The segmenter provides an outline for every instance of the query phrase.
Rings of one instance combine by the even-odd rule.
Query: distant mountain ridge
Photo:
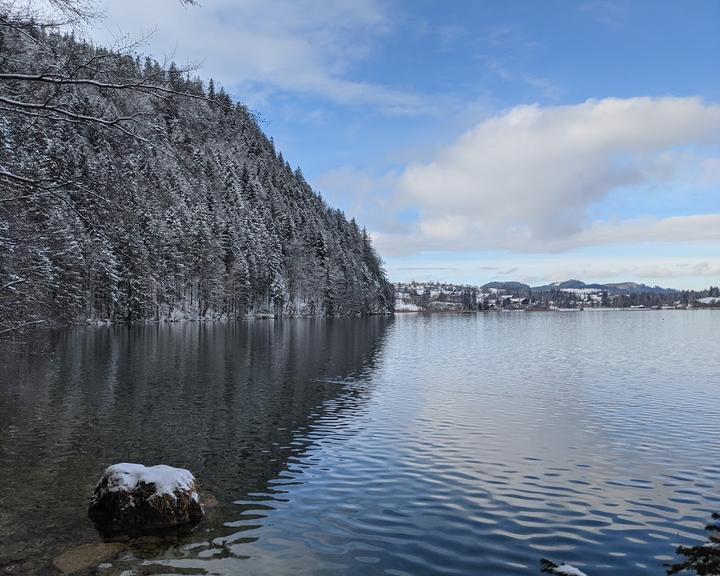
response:
[[[671,288],[665,288],[658,286],[650,286],[645,284],[633,282],[607,283],[606,284],[594,283],[588,284],[579,280],[572,279],[566,281],[553,283],[545,285],[532,287],[533,291],[544,292],[558,290],[592,290],[605,291],[609,293],[639,294],[644,293],[671,293],[678,291]]]
[[[519,282],[512,281],[504,282],[494,281],[485,284],[480,287],[481,289],[492,290],[506,290],[510,291],[515,290],[529,290],[531,287],[527,284]]]
[[[611,294],[647,294],[670,293],[678,292],[676,289],[654,286],[633,282],[605,283],[607,284],[593,283],[589,284],[576,279],[570,279],[565,281],[535,286],[515,281],[506,281],[508,282],[495,281],[484,284],[480,288],[486,290],[504,290],[510,292],[528,291],[537,292],[552,292],[558,290],[590,290],[605,291]]]

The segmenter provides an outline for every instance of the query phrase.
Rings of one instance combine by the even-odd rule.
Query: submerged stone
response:
[[[56,558],[53,562],[54,566],[64,574],[69,575],[79,573],[102,564],[108,560],[113,558],[126,549],[126,545],[122,543],[100,543],[84,544],[68,550]]]
[[[219,503],[216,497],[211,494],[203,492],[203,508],[213,508],[217,507]]]
[[[88,514],[97,529],[105,538],[134,537],[152,534],[158,535],[191,530],[201,519],[203,514],[194,477],[188,470],[162,465],[148,467],[138,464],[121,463],[108,467],[94,490]]]

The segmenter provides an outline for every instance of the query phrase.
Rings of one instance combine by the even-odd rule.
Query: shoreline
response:
[[[474,310],[468,309],[459,309],[437,310],[428,309],[420,310],[396,310],[394,314],[443,314],[500,313],[526,312],[537,313],[566,312],[599,312],[603,311],[624,312],[664,312],[687,311],[720,310],[719,306],[711,307],[668,308],[636,308],[626,307],[622,308],[604,307],[574,308],[551,308],[547,309],[535,308],[505,309]]]
[[[492,309],[486,310],[456,309],[434,310],[430,309],[414,310],[396,310],[391,312],[333,316],[307,315],[285,315],[259,314],[242,318],[180,318],[146,319],[127,321],[103,320],[79,320],[74,322],[58,323],[39,321],[5,333],[5,338],[0,337],[0,341],[9,341],[13,335],[67,328],[152,325],[174,325],[184,323],[251,323],[256,321],[301,320],[337,320],[357,318],[382,317],[391,317],[397,315],[419,314],[424,315],[452,315],[522,313],[549,313],[610,312],[670,312],[685,311],[689,312],[713,310],[720,311],[720,306],[705,306],[703,307],[673,308],[633,308],[629,307],[619,308],[604,307],[576,308],[549,308]]]

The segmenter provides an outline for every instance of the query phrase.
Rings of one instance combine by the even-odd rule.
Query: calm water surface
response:
[[[700,543],[711,512],[720,510],[720,313],[712,312],[587,312],[579,313],[507,313],[384,318],[88,328],[56,332],[0,348],[0,572],[47,574],[53,557],[78,544],[100,541],[85,516],[90,493],[103,468],[114,462],[165,463],[193,470],[211,507],[203,523],[189,537],[157,546],[134,546],[112,565],[117,574],[323,575],[536,574],[540,557],[572,562],[592,575],[662,574],[677,545]]]

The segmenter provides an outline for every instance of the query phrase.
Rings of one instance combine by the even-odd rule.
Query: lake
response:
[[[709,311],[580,312],[407,315],[350,319],[321,319],[76,328],[33,335],[31,342],[5,343],[0,350],[0,572],[48,574],[53,557],[79,544],[101,541],[87,518],[88,499],[104,467],[116,462],[163,463],[192,470],[210,507],[194,533],[159,545],[133,545],[102,574],[340,575],[537,574],[540,557],[573,563],[591,575],[662,574],[677,545],[701,543],[712,512],[720,510],[720,313]]]

